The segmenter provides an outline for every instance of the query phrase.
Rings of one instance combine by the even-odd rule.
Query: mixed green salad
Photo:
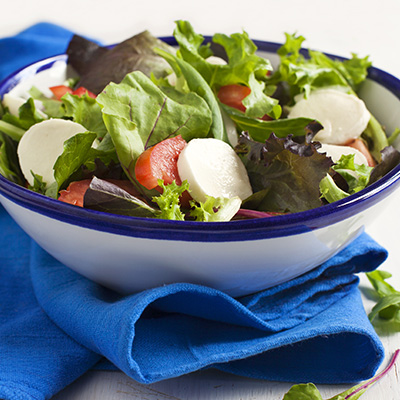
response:
[[[104,47],[75,35],[67,48],[68,62],[77,76],[50,88],[51,97],[33,85],[25,99],[11,94],[4,95],[0,112],[0,173],[9,180],[45,195],[82,207],[124,215],[179,220],[210,221],[228,221],[232,219],[255,218],[305,211],[345,198],[375,182],[400,162],[400,153],[390,145],[398,132],[388,135],[357,94],[371,64],[368,58],[355,55],[344,61],[330,58],[321,52],[300,50],[305,38],[286,33],[286,41],[278,50],[280,62],[276,68],[257,52],[257,47],[245,32],[230,35],[216,34],[208,42],[186,21],[177,21],[174,35],[178,46],[171,46],[145,31],[113,47]]]

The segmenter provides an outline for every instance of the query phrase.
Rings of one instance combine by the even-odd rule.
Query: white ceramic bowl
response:
[[[36,242],[57,259],[75,271],[103,285],[124,293],[130,293],[170,283],[187,282],[211,286],[234,296],[249,294],[294,278],[312,269],[329,258],[355,239],[386,205],[400,182],[400,165],[383,178],[366,189],[341,201],[304,212],[266,218],[218,223],[206,223],[160,220],[120,216],[86,209],[63,203],[28,190],[13,183],[0,176],[0,201],[12,217]],[[368,80],[361,89],[361,96],[375,116],[384,123],[389,133],[400,125],[400,80],[380,70],[372,68]],[[59,79],[64,79],[66,56],[61,55],[29,66],[15,73],[0,84],[0,96],[12,90],[21,92],[30,87],[41,71],[39,85],[49,86],[45,77],[52,66],[61,64]],[[276,51],[279,44],[256,41],[258,47],[273,63],[277,61]],[[164,38],[170,44],[174,43],[173,38]]]

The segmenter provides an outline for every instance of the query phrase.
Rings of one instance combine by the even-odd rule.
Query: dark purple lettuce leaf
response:
[[[400,152],[396,150],[393,146],[386,146],[381,152],[381,161],[374,168],[371,172],[369,184],[371,184],[375,182],[382,177],[400,163]]]
[[[99,211],[122,215],[141,217],[154,217],[157,212],[158,211],[140,199],[132,195],[115,184],[104,180],[93,177],[89,187],[86,192],[84,198],[84,207]]]
[[[82,86],[96,94],[100,93],[108,83],[112,82],[116,83],[120,83],[127,73],[138,70],[148,76],[152,73],[158,78],[166,76],[167,72],[170,68],[169,64],[161,57],[154,52],[153,48],[161,48],[168,52],[174,52],[173,48],[157,38],[151,35],[147,30],[122,42],[111,48],[102,47],[93,42],[78,36],[74,36],[69,45],[67,50],[68,62],[76,71],[80,77],[79,86]]]
[[[333,164],[331,159],[317,152],[318,144],[312,143],[306,138],[303,143],[294,142],[291,136],[284,138],[278,138],[273,133],[265,143],[254,142],[247,134],[243,133],[235,150],[245,164],[253,190],[254,194],[244,201],[243,208],[252,208],[259,211],[272,212],[299,212],[318,207],[323,204],[320,198],[319,183],[326,175]]]

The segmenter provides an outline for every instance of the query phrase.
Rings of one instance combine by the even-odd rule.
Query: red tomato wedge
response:
[[[71,204],[78,206],[83,207],[84,203],[84,196],[86,192],[90,185],[91,179],[84,179],[86,180],[76,181],[72,182],[65,190],[60,191],[60,196],[59,194],[58,200]],[[107,179],[107,181],[114,184],[118,186],[132,195],[136,197],[140,197],[140,196],[136,189],[130,181],[126,180]]]
[[[61,100],[61,99],[64,95],[68,93],[74,95],[81,96],[87,93],[89,97],[96,98],[96,95],[85,88],[83,87],[78,87],[78,88],[74,90],[71,88],[65,85],[57,85],[59,86],[54,86],[49,88],[57,100]]]
[[[60,196],[59,194],[58,200],[71,204],[78,206],[83,207],[83,202],[84,196],[90,184],[91,179],[87,179],[85,180],[72,182],[65,190],[60,191]]]
[[[86,93],[89,97],[96,98],[97,96],[95,94],[83,87],[79,87],[73,91],[72,94],[74,95],[81,96],[85,94]]]
[[[57,100],[61,100],[61,99],[64,95],[68,93],[72,94],[74,90],[69,87],[64,85],[57,85],[59,86],[54,86],[49,88]]]
[[[245,113],[246,107],[242,104],[243,99],[251,93],[251,89],[246,86],[235,84],[230,85],[222,86],[219,90],[217,95],[219,100],[224,104],[237,109]]]
[[[178,158],[181,152],[187,143],[180,135],[172,138],[166,139],[146,150],[139,156],[135,166],[135,176],[139,183],[150,190],[158,187],[158,180],[162,179],[166,185],[171,184],[174,180],[179,186],[182,182],[178,173],[177,164]]]
[[[373,167],[377,164],[376,163],[374,159],[368,149],[366,145],[362,139],[355,139],[351,140],[344,145],[349,146],[358,150],[366,157],[369,167]]]

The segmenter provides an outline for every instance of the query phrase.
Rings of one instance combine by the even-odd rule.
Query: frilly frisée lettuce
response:
[[[109,48],[74,35],[67,50],[68,62],[78,76],[50,89],[51,97],[32,86],[27,101],[9,102],[6,96],[0,110],[0,173],[11,181],[60,200],[105,212],[141,217],[207,222],[246,218],[257,218],[304,211],[347,197],[376,181],[400,162],[400,153],[390,146],[383,128],[357,96],[358,87],[366,78],[371,61],[353,54],[350,60],[335,60],[319,52],[301,50],[304,37],[286,34],[286,41],[278,51],[281,61],[275,71],[269,60],[259,55],[255,44],[246,33],[216,34],[208,42],[186,21],[177,21],[174,35],[178,46],[170,46],[146,31]],[[194,143],[209,143],[212,148],[201,154]],[[317,112],[318,105],[329,103],[329,112],[323,115]],[[66,126],[80,126],[77,130],[65,136]],[[222,147],[229,149],[231,163],[226,161]],[[354,112],[348,113],[347,101],[354,105]],[[228,168],[236,168],[241,171],[240,177]],[[328,153],[334,144],[335,156]],[[339,133],[333,126],[341,126]]]

